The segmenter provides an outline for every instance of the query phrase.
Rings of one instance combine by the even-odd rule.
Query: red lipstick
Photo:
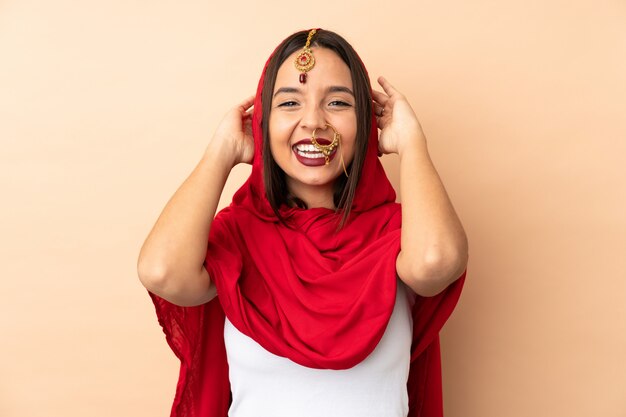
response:
[[[300,163],[307,166],[322,166],[326,165],[326,159],[322,153],[313,145],[310,137],[299,141],[292,146],[293,153]],[[327,145],[331,144],[331,141],[325,138],[316,138],[316,141],[321,145]],[[332,161],[336,153],[336,148],[329,156],[329,162]]]

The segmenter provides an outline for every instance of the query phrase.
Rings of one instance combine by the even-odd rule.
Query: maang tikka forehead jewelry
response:
[[[294,62],[295,67],[302,73],[299,76],[299,82],[303,84],[306,82],[307,76],[307,72],[313,68],[315,64],[315,59],[310,48],[310,43],[313,36],[316,33],[317,29],[313,29],[309,32],[306,43],[303,49],[297,56]]]

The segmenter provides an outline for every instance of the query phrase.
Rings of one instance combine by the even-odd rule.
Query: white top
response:
[[[233,400],[228,413],[230,417],[406,417],[408,413],[407,381],[409,369],[412,326],[411,306],[414,301],[414,295],[402,281],[398,280],[396,300],[393,312],[383,337],[373,352],[363,361],[350,369],[342,370],[315,369],[302,366],[286,358],[275,355],[267,351],[255,341],[242,333],[226,318],[224,334]]]

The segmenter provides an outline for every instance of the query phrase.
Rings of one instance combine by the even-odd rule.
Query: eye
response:
[[[348,107],[352,106],[350,104],[340,100],[336,100],[331,102],[328,104],[335,106],[339,106]]]
[[[282,103],[277,106],[278,107],[292,107],[298,104],[294,101],[288,101],[283,103]]]

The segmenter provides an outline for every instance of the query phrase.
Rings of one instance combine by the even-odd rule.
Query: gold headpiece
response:
[[[316,33],[317,29],[313,29],[309,32],[306,43],[303,49],[297,56],[294,62],[295,68],[302,72],[299,77],[299,82],[303,84],[306,82],[307,75],[306,73],[313,68],[315,64],[315,60],[313,56],[310,48],[310,44],[312,36]]]

